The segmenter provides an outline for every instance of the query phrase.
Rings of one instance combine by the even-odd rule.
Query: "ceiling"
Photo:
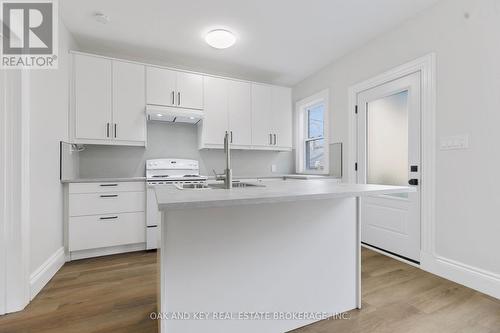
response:
[[[59,2],[64,22],[75,38],[82,50],[112,55],[206,72],[277,84],[294,85],[333,61],[434,4],[439,0],[240,0],[185,0],[181,1],[163,0],[63,0]],[[203,40],[205,33],[215,28],[226,28],[237,34],[237,42],[231,49],[219,50],[210,47]],[[93,17],[96,12],[101,12],[110,17],[110,22],[106,24],[99,23]]]

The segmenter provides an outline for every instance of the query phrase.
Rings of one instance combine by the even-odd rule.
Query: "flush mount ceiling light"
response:
[[[98,12],[94,14],[94,19],[98,22],[104,24],[105,24],[109,23],[110,19],[110,17],[102,13]]]
[[[231,47],[236,42],[236,38],[234,34],[228,30],[222,29],[216,29],[207,33],[205,37],[205,41],[211,46],[218,49],[225,49]]]

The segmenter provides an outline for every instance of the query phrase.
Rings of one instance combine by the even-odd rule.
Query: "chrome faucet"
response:
[[[231,148],[230,147],[230,136],[228,132],[226,131],[224,138],[224,150],[226,163],[226,167],[224,173],[225,174],[217,174],[215,170],[213,170],[215,177],[216,180],[224,180],[224,184],[226,189],[230,189],[233,187],[232,176],[230,153]]]

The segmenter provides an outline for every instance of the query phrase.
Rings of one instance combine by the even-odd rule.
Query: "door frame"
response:
[[[30,219],[30,149],[30,126],[29,115],[30,101],[29,96],[30,78],[28,70],[3,70],[0,98],[1,107],[0,122],[2,137],[0,151],[0,174],[2,187],[0,195],[0,246],[0,297],[0,315],[21,310],[30,302],[29,263],[30,249],[29,245],[30,237],[29,229]]]
[[[394,68],[374,77],[349,87],[349,114],[348,121],[349,137],[347,178],[350,183],[357,183],[357,172],[355,168],[357,161],[357,117],[356,112],[357,97],[359,93],[413,73],[420,72],[421,82],[421,169],[420,178],[423,180],[420,185],[421,197],[421,266],[423,263],[424,253],[434,255],[435,205],[436,135],[436,56],[434,52]]]

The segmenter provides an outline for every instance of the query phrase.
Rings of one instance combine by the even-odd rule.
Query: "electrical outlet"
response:
[[[271,172],[276,173],[277,171],[277,166],[274,164],[272,164],[271,167]]]
[[[469,135],[465,134],[467,135],[462,135],[443,137],[440,140],[440,149],[443,150],[453,150],[468,149],[469,147]]]

